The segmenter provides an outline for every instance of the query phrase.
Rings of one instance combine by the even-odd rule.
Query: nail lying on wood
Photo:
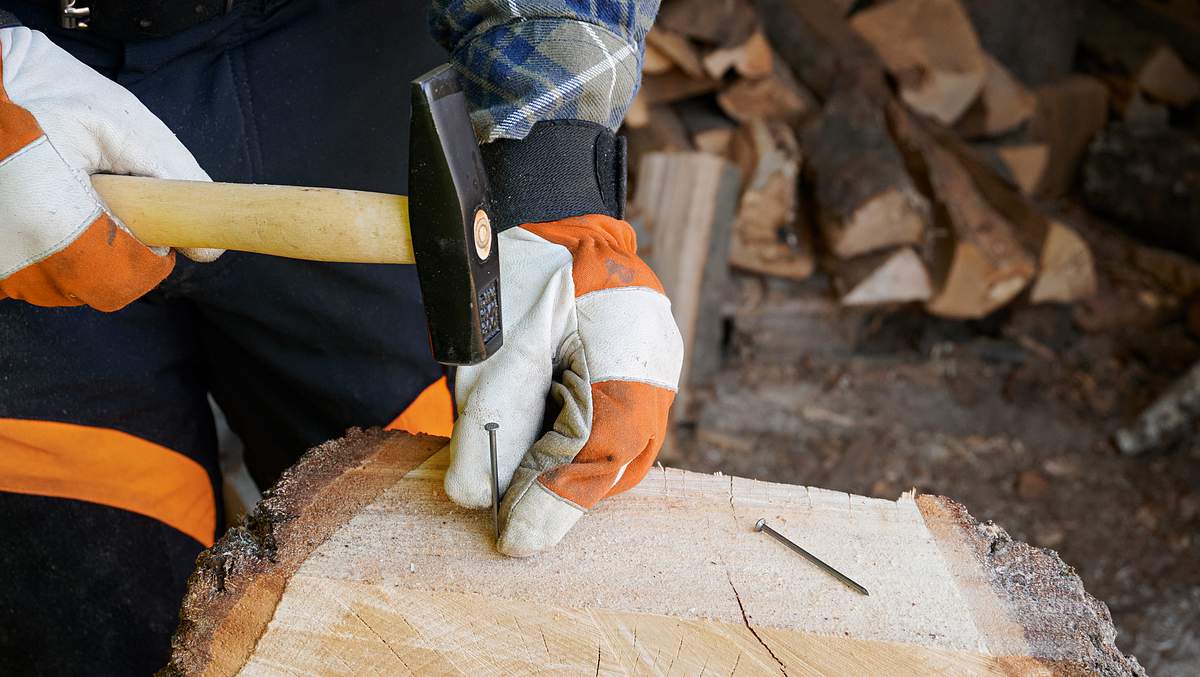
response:
[[[867,589],[832,567],[774,529],[765,523],[765,518],[760,518],[755,525],[755,531],[764,532],[787,546],[850,588],[864,595],[869,596]]]

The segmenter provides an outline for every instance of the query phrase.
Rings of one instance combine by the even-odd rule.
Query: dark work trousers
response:
[[[93,483],[97,472],[128,473],[129,483],[115,477],[117,492],[143,481],[151,490],[162,485],[141,466],[151,456],[195,481],[208,482],[207,496],[220,496],[214,427],[206,396],[212,394],[247,447],[247,465],[260,486],[267,486],[306,449],[356,426],[386,425],[444,372],[431,358],[414,267],[317,263],[230,251],[214,263],[196,264],[180,256],[174,272],[158,289],[119,312],[103,313],[84,308],[37,308],[20,301],[0,301],[0,420],[8,423],[10,450],[30,440],[78,441],[47,473],[89,464],[101,452],[122,460],[113,468],[78,472]],[[127,42],[56,28],[50,0],[0,0],[25,26],[43,31],[74,56],[129,89],[173,130],[215,181],[293,184],[404,193],[406,189],[409,81],[446,58],[427,34],[427,2],[396,0],[235,0],[229,13],[169,37]],[[184,586],[199,550],[214,534],[188,534],[143,511],[122,510],[100,502],[49,496],[34,491],[0,493],[0,675],[147,674],[164,665]],[[181,493],[147,500],[168,503]]]

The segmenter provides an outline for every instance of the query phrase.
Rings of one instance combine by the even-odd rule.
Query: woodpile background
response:
[[[684,385],[700,384],[717,368],[730,273],[793,279],[827,274],[842,307],[921,305],[932,316],[963,320],[982,318],[1014,304],[1071,304],[1097,292],[1096,253],[1061,205],[1065,198],[1140,229],[1139,235],[1187,253],[1200,253],[1200,145],[1197,141],[1200,45],[1200,10],[1195,3],[1149,0],[1076,2],[1069,0],[664,0],[657,24],[647,39],[643,85],[626,119],[633,189],[630,212],[644,250],[671,295],[690,355]],[[690,405],[685,387],[678,408],[685,419]]]

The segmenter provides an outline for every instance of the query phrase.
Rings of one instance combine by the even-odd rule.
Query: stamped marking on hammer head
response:
[[[501,347],[503,340],[499,275],[499,247],[489,214],[491,207],[483,162],[467,109],[466,100],[454,69],[444,64],[413,81],[409,169],[409,205],[410,227],[418,274],[435,359],[445,364],[468,365],[483,361]]]

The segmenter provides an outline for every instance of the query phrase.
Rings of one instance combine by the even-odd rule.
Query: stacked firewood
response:
[[[844,306],[920,302],[932,314],[953,318],[980,318],[1012,302],[1072,302],[1095,293],[1096,279],[1089,244],[1067,223],[1048,215],[1038,204],[1067,194],[1076,185],[1085,152],[1111,116],[1143,119],[1167,115],[1167,106],[1187,106],[1200,97],[1200,82],[1165,40],[1145,39],[1133,47],[1102,32],[1113,27],[1080,15],[1074,0],[876,0],[665,0],[646,47],[643,86],[626,119],[634,184],[632,206],[654,259],[667,268],[712,268],[703,256],[724,255],[736,270],[800,279],[820,268],[829,274]],[[701,190],[721,173],[698,156],[716,157],[738,169],[737,190]],[[696,262],[677,260],[688,254],[670,230],[730,243],[693,246]],[[1079,44],[1088,52],[1093,74],[1076,73]],[[701,286],[705,273],[678,276],[677,285]],[[698,212],[712,220],[727,212],[732,223],[697,224]],[[735,204],[697,207],[697,203],[731,198]],[[661,180],[669,175],[673,184],[694,190],[671,190]]]

